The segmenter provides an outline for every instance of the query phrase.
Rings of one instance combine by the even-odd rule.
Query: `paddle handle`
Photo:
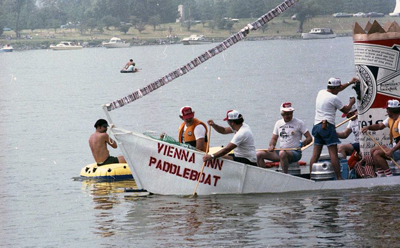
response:
[[[370,139],[371,138],[378,147],[385,153],[387,152],[383,149],[383,147],[374,139],[376,138],[374,138],[367,132],[366,131],[367,137],[368,135]],[[400,167],[395,160],[391,157],[390,158],[391,160],[399,169]]]
[[[357,115],[353,115],[352,117],[348,118],[340,123],[336,125],[336,129],[337,128],[349,121],[355,118]]]
[[[200,179],[203,173],[203,171],[207,162],[208,161],[204,161],[202,166],[197,182],[192,196],[195,196],[196,194],[197,189],[200,181]],[[209,124],[208,133],[208,140],[206,148],[206,152],[205,154],[207,155],[209,151],[210,140],[211,136],[211,127]]]

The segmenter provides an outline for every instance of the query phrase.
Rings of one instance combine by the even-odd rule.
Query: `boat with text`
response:
[[[130,46],[130,43],[126,43],[126,42],[121,40],[120,38],[116,37],[112,37],[109,42],[103,42],[103,47],[110,48],[126,48]]]
[[[336,36],[336,34],[329,28],[312,28],[310,32],[306,33],[302,33],[302,38],[305,39],[328,39],[335,38]]]
[[[195,35],[191,35],[188,37],[183,38],[181,41],[183,45],[195,45],[211,43],[212,42],[203,35],[199,35],[193,34]]]
[[[78,45],[77,45],[73,42],[63,41],[56,45],[50,45],[50,49],[55,50],[53,51],[66,50],[79,50],[83,48],[82,46]]]
[[[144,189],[154,194],[171,195],[191,195],[196,188],[198,195],[225,194],[274,193],[327,190],[337,190],[383,186],[400,185],[399,177],[382,177],[339,180],[334,180],[332,165],[328,162],[329,158],[314,164],[312,171],[307,176],[300,173],[285,174],[280,172],[220,158],[203,163],[204,152],[198,151],[184,144],[173,142],[158,134],[141,133],[129,130],[123,128],[112,122],[110,112],[142,98],[169,83],[175,79],[184,75],[201,64],[224,51],[238,42],[245,39],[251,30],[256,30],[293,5],[298,0],[285,0],[283,3],[230,37],[186,64],[146,86],[122,98],[103,105],[103,109],[110,123],[114,124],[110,131],[117,141],[128,164],[139,189]],[[343,162],[342,173],[342,178],[350,178],[348,171]],[[360,78],[363,84],[366,80],[361,74]]]

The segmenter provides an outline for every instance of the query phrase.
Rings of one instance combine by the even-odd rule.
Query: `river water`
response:
[[[270,194],[219,196],[205,196],[194,198],[152,195],[145,196],[123,190],[135,186],[134,181],[102,182],[74,180],[79,174],[82,167],[93,162],[87,140],[94,131],[93,124],[99,118],[106,118],[101,105],[122,97],[148,84],[192,60],[217,44],[194,46],[175,45],[134,47],[123,49],[88,48],[78,51],[35,50],[0,54],[0,139],[0,247],[291,247],[376,247],[395,246],[400,241],[398,212],[400,211],[398,187],[387,188],[294,194]],[[315,99],[318,91],[324,88],[329,77],[340,77],[344,83],[354,76],[352,38],[337,38],[329,40],[281,40],[241,42],[176,80],[135,102],[110,113],[113,121],[117,126],[141,132],[149,130],[164,132],[176,138],[179,122],[179,109],[185,105],[191,105],[200,120],[212,119],[220,125],[228,109],[239,109],[255,135],[257,148],[267,147],[274,123],[279,117],[279,105],[286,100],[292,102],[295,109],[295,116],[305,121],[308,128],[312,127]],[[132,57],[142,71],[134,74],[120,74],[119,70]],[[225,145],[231,140],[231,136],[212,133],[211,146]],[[354,93],[350,88],[338,95],[346,102]],[[312,147],[304,152],[302,161],[309,162]],[[120,155],[119,149],[111,151],[112,155]],[[343,120],[338,115],[337,123]]]

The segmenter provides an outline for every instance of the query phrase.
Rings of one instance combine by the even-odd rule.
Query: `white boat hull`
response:
[[[176,145],[153,139],[144,135],[113,127],[112,131],[122,150],[138,186],[154,194],[169,195],[189,195],[193,194],[203,163],[204,153],[192,150]],[[368,188],[376,186],[400,185],[400,177],[346,180],[342,181],[315,181],[249,165],[223,159],[217,159],[213,162],[207,163],[204,169],[204,174],[201,178],[197,191],[197,195],[226,194],[275,193],[323,190],[334,190],[354,188]]]
[[[213,42],[209,41],[203,41],[187,40],[182,40],[182,44],[185,45],[194,45],[209,44]]]
[[[305,39],[331,39],[336,37],[336,34],[316,34],[306,33],[302,33],[302,38]]]
[[[103,43],[103,47],[110,48],[126,48],[130,47],[130,43]]]
[[[50,48],[55,51],[60,50],[79,50],[83,48],[82,46],[56,46],[50,45]]]

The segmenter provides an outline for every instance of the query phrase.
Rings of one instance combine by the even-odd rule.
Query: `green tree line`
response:
[[[179,4],[184,6],[184,14],[181,24],[189,30],[192,24],[201,22],[204,26],[205,22],[210,28],[228,29],[232,27],[231,18],[256,18],[262,15],[279,4],[283,0],[0,0],[0,35],[3,31],[3,27],[13,28],[18,38],[20,30],[51,29],[58,29],[64,24],[63,28],[72,28],[79,29],[82,33],[91,32],[95,30],[102,31],[111,27],[116,27],[126,33],[132,26],[140,31],[144,30],[147,25],[156,29],[157,25],[175,22],[180,16],[178,9]],[[350,13],[375,11],[387,14],[393,11],[396,0],[300,0],[295,6],[282,15],[285,16],[298,14],[301,29],[302,22],[308,17],[318,15],[328,15],[337,12],[346,12]]]

